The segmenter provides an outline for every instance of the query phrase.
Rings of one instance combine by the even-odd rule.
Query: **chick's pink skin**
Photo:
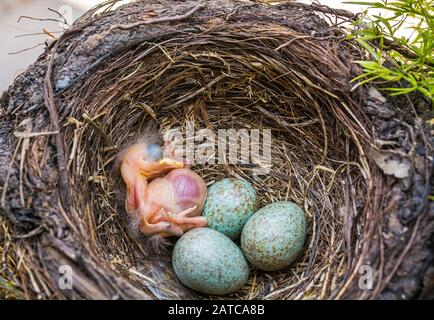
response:
[[[190,169],[174,169],[165,176],[154,179],[148,186],[147,195],[149,210],[155,212],[150,220],[151,223],[157,223],[162,221],[166,221],[171,223],[182,231],[183,233],[192,228],[203,227],[207,226],[207,221],[205,217],[201,216],[207,192],[207,188],[202,178]]]
[[[140,220],[139,228],[145,235],[180,236],[186,231],[192,228],[206,226],[206,219],[198,216],[202,211],[207,189],[201,177],[189,169],[180,169],[185,167],[185,163],[169,158],[165,158],[160,161],[147,161],[147,144],[139,143],[130,147],[122,156],[120,169],[122,177],[127,187],[126,209],[129,214],[136,214]]]

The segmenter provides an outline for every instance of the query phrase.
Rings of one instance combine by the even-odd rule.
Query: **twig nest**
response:
[[[174,270],[179,280],[184,284],[190,288],[203,293],[220,295],[234,292],[240,289],[246,282],[248,278],[249,272],[248,264],[241,251],[234,242],[221,233],[209,228],[197,228],[188,232],[180,238],[176,244],[173,252],[172,259]]]
[[[261,209],[248,220],[242,232],[241,239],[241,245],[244,253],[249,262],[258,268],[267,271],[274,271],[282,269],[290,265],[296,259],[303,247],[306,236],[307,225],[305,216],[303,210],[297,205],[291,202],[285,202],[283,201],[270,204]]]
[[[106,1],[84,15],[49,47],[40,58],[17,78],[0,100],[0,184],[2,191],[0,214],[0,229],[6,233],[0,240],[6,269],[0,273],[13,287],[12,297],[56,299],[154,299],[203,298],[176,280],[167,250],[161,250],[153,241],[128,233],[124,192],[116,161],[120,146],[129,145],[134,137],[143,137],[151,125],[163,134],[175,129],[185,133],[186,151],[190,140],[195,142],[194,155],[222,157],[222,161],[193,162],[193,168],[207,183],[236,175],[255,185],[261,205],[290,198],[303,207],[309,219],[308,241],[313,245],[303,249],[293,269],[268,275],[258,272],[231,299],[301,299],[361,299],[417,297],[422,290],[420,279],[433,255],[431,246],[433,215],[428,214],[433,149],[425,139],[430,131],[420,119],[431,119],[429,114],[413,114],[413,104],[419,110],[420,101],[415,92],[407,99],[365,95],[370,85],[354,88],[350,81],[360,73],[353,61],[366,59],[357,42],[346,37],[347,29],[342,27],[342,10],[291,1],[272,5],[256,1],[216,0],[199,3],[195,0],[134,1],[123,6],[116,0]],[[209,144],[200,133],[205,128],[213,132],[216,144],[228,139],[219,133],[235,129],[237,140],[246,140],[250,156],[230,160],[230,145],[240,149],[237,141],[204,153],[201,147]],[[412,163],[405,180],[383,172],[372,158],[372,147]],[[75,280],[71,290],[59,290],[59,268],[66,265],[72,268]],[[360,287],[360,267],[367,264],[372,268],[374,291]],[[257,231],[275,233],[284,226],[273,223],[273,229]],[[348,12],[344,20],[357,16]],[[257,214],[252,221],[264,218]]]
[[[256,190],[247,181],[233,178],[228,178],[219,181],[210,186],[204,207],[203,215],[207,218],[208,226],[224,234],[229,238],[234,239],[238,237],[247,221],[253,214],[257,208],[257,197]]]

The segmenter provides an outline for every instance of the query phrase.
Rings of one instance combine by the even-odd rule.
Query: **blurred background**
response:
[[[87,10],[99,3],[104,2],[101,0],[0,0],[0,37],[1,41],[0,50],[0,93],[8,88],[12,81],[17,76],[31,64],[43,51],[45,45],[45,41],[58,37],[64,29]],[[361,11],[361,6],[355,5],[344,4],[339,0],[320,0],[321,3],[335,8],[344,8],[356,12]],[[63,20],[57,12],[58,12],[67,20],[67,24],[57,22],[52,20]]]
[[[44,21],[34,20],[23,17],[18,21],[21,15],[41,19],[60,19],[58,14],[49,10],[48,8],[61,12],[69,22],[76,19],[91,7],[102,1],[94,0],[0,0],[0,37],[1,41],[0,50],[0,92],[6,90],[16,76],[30,65],[43,51],[45,45],[44,42],[52,37],[44,33],[44,29],[56,37],[61,33],[65,25],[54,21],[46,20]]]

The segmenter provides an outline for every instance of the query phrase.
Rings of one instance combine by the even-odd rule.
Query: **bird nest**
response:
[[[261,206],[279,200],[294,201],[304,209],[308,220],[308,235],[303,252],[291,266],[281,271],[270,273],[252,269],[246,286],[228,297],[239,299],[307,299],[410,297],[420,291],[431,255],[428,242],[432,220],[425,197],[429,190],[430,146],[426,143],[423,127],[408,107],[423,99],[414,95],[401,113],[399,101],[384,97],[374,88],[364,87],[351,91],[350,79],[359,72],[352,60],[364,55],[336,23],[355,18],[350,13],[316,5],[307,5],[291,2],[279,5],[221,0],[204,1],[139,1],[115,8],[117,1],[110,1],[88,12],[49,47],[36,63],[20,76],[2,97],[0,129],[0,179],[2,183],[0,251],[2,259],[0,290],[2,296],[22,298],[195,298],[200,296],[176,281],[171,264],[171,251],[176,240],[171,240],[162,248],[154,248],[144,236],[129,232],[121,183],[116,166],[116,156],[123,146],[148,133],[151,126],[164,133],[179,129],[184,137],[194,130],[193,145],[203,145],[203,132],[214,133],[214,142],[219,141],[219,129],[234,129],[236,134],[258,132],[260,154],[270,153],[264,164],[253,159],[219,161],[217,150],[203,162],[194,162],[192,169],[202,176],[208,185],[225,177],[237,177],[249,181],[259,193]],[[271,133],[269,144],[265,143],[267,131]]]

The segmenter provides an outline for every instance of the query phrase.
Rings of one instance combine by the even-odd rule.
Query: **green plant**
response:
[[[364,73],[353,79],[356,84],[354,88],[371,81],[396,82],[404,80],[407,85],[387,85],[383,90],[391,91],[391,95],[402,95],[416,90],[430,99],[434,106],[434,0],[398,0],[392,1],[383,0],[374,2],[362,1],[351,1],[347,3],[369,6],[359,20],[355,22],[356,27],[353,33],[349,36],[355,39],[370,55],[370,59],[356,61],[363,69]],[[381,13],[377,14],[369,14],[376,9],[380,9]]]

